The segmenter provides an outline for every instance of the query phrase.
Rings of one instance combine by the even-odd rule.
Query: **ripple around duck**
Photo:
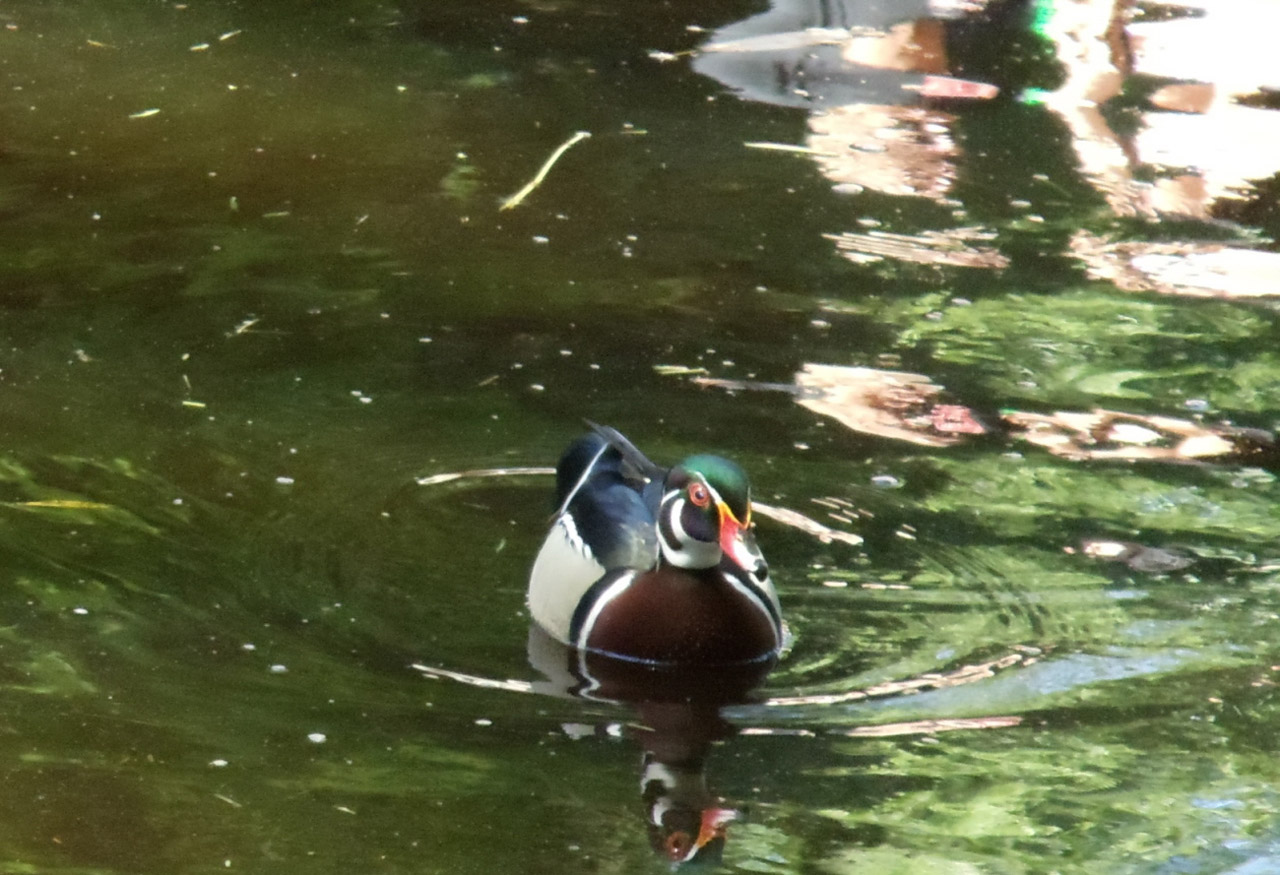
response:
[[[663,715],[599,701],[555,697],[526,661],[522,589],[540,528],[546,477],[504,478],[393,490],[368,520],[323,521],[267,481],[254,491],[248,513],[203,499],[164,477],[123,465],[47,460],[6,466],[8,528],[0,536],[23,568],[5,603],[20,628],[0,634],[9,727],[44,740],[20,767],[17,780],[40,784],[35,771],[70,763],[95,775],[62,783],[109,795],[120,777],[111,752],[139,751],[170,762],[158,794],[191,811],[190,786],[244,803],[302,794],[323,812],[373,809],[391,798],[447,805],[545,789],[537,778],[511,775],[513,763],[535,776],[552,767],[604,779],[604,790],[564,810],[592,808],[602,792],[625,798],[635,777],[617,763]],[[908,830],[941,855],[974,822],[939,786],[959,773],[979,776],[993,788],[967,806],[994,817],[1008,793],[1029,824],[1074,823],[1069,808],[1023,785],[1027,776],[1081,797],[1126,786],[1154,730],[1176,747],[1187,734],[1237,733],[1241,746],[1273,743],[1257,729],[1270,708],[1263,650],[1241,646],[1232,630],[1267,627],[1275,573],[1241,563],[1225,588],[1177,574],[1114,581],[1085,559],[1038,545],[1003,551],[979,541],[922,539],[869,555],[766,520],[760,528],[796,641],[753,702],[723,710],[738,738],[714,751],[710,777],[733,800],[753,799],[752,787],[766,786],[765,822],[735,826],[738,855],[779,853],[794,838],[778,824],[794,821],[813,836],[830,831],[888,843]],[[1203,720],[1206,690],[1253,690],[1214,723]],[[1204,859],[1269,860],[1270,848],[1256,843]],[[407,667],[418,660],[459,673],[425,682]],[[913,824],[911,806],[897,796],[939,812],[934,826]],[[1107,738],[1107,768],[1098,769],[1090,743],[1076,736]],[[266,839],[271,825],[256,820],[239,835]],[[1219,781],[1197,786],[1201,796],[1210,790],[1230,799],[1230,787]],[[68,702],[77,703],[78,722],[58,721]],[[1237,842],[1243,829],[1222,823],[1220,835]],[[390,843],[396,817],[376,826]],[[359,495],[348,482],[325,488]],[[141,800],[135,816],[157,817]],[[931,756],[946,752],[946,772]]]
[[[780,696],[771,698],[762,705],[744,705],[731,711],[733,718],[767,726],[799,725],[831,731],[874,724],[978,719],[988,715],[1014,716],[1053,709],[1061,712],[1088,701],[1092,707],[1099,694],[1098,685],[1141,679],[1241,662],[1226,655],[1187,650],[1116,650],[1103,656],[1079,653],[1041,659],[1017,656],[1002,661],[975,666],[966,671],[931,675],[843,694]],[[1136,708],[1131,686],[1116,695]],[[1189,702],[1173,701],[1164,705],[1185,705]],[[968,728],[983,728],[979,722]]]
[[[1215,645],[1204,615],[1135,617],[1130,602],[1149,602],[1144,592],[1124,590],[1132,597],[1119,600],[1095,566],[1060,552],[1029,547],[1019,553],[981,545],[930,545],[901,552],[871,577],[852,549],[843,565],[809,568],[816,543],[792,530],[772,531],[766,522],[761,534],[767,546],[775,534],[780,550],[769,552],[795,641],[761,692],[771,704],[745,706],[732,713],[756,727],[852,727],[868,722],[969,719],[1061,708],[1097,695],[1104,686],[1133,680],[1238,665],[1244,658],[1227,645]],[[438,523],[456,508],[474,504],[513,510],[529,492],[500,485],[458,490],[427,498]],[[521,548],[533,549],[527,535],[520,535],[502,572],[522,581]],[[508,665],[504,676],[520,677],[522,668]],[[454,663],[454,670],[475,669]]]

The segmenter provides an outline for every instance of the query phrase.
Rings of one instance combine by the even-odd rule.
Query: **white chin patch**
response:
[[[719,563],[721,556],[721,552],[718,545],[697,541],[693,541],[680,550],[671,550],[664,542],[663,550],[664,557],[668,563],[677,567],[689,569],[701,569],[713,567]]]

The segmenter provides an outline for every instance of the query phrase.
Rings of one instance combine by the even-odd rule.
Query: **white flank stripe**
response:
[[[630,586],[637,576],[637,572],[631,571],[607,587],[596,600],[584,622],[575,645],[581,649],[585,649],[592,629],[600,614],[610,601],[618,596]]]

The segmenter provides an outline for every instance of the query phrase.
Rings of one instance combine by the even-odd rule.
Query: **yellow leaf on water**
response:
[[[7,502],[8,506],[70,509],[81,509],[100,510],[113,509],[112,505],[98,502],[69,499],[51,499],[47,500],[38,500],[19,502]]]

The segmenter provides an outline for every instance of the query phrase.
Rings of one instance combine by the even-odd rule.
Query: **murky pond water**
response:
[[[0,570],[0,868],[7,872],[660,872],[669,868],[642,759],[681,778],[685,801],[730,816],[719,865],[736,872],[1257,873],[1279,870],[1280,495],[1272,437],[1279,405],[1279,80],[1258,35],[1275,33],[1267,3],[1114,8],[1108,3],[984,4],[523,2],[452,3],[12,0],[0,6]],[[758,529],[795,642],[753,699],[721,708],[560,695],[528,657],[524,586],[550,511],[551,478],[532,472],[450,479],[436,475],[551,465],[585,418],[616,425],[659,461],[712,450],[741,461],[768,509]],[[500,209],[576,131],[585,131],[516,207]]]

